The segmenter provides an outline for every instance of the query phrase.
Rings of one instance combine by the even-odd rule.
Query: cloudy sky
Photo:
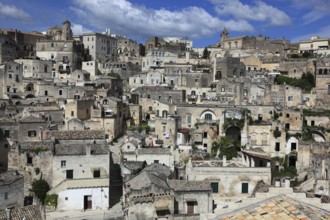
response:
[[[66,18],[71,21],[74,34],[80,34],[84,32],[102,32],[109,28],[113,33],[126,36],[139,42],[143,42],[151,36],[176,36],[187,37],[193,40],[196,47],[203,47],[217,42],[221,31],[226,26],[232,36],[257,35],[261,34],[276,38],[285,38],[297,43],[301,39],[308,39],[312,36],[330,37],[330,0],[310,0],[306,1],[300,0],[0,0],[0,28],[6,29],[10,28],[25,31],[44,31],[48,28],[57,24],[60,25]]]

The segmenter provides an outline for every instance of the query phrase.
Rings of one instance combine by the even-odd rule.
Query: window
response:
[[[225,92],[225,87],[223,85],[221,88],[221,92]]]
[[[100,171],[101,170],[97,169],[93,171],[93,177],[96,178],[100,178]]]
[[[190,124],[191,124],[191,119],[192,119],[191,115],[187,115],[186,118],[187,116],[187,123]]]
[[[74,117],[74,111],[71,111],[71,116]]]
[[[159,163],[159,160],[154,160],[154,163]]]
[[[275,150],[276,152],[280,151],[280,142],[276,142],[275,145]]]
[[[248,183],[242,183],[242,186],[241,193],[248,193],[249,185]]]
[[[62,95],[62,90],[59,90],[59,95]]]
[[[174,201],[174,214],[179,214],[179,203],[175,198]]]
[[[293,101],[293,96],[288,96],[288,101]]]
[[[27,155],[27,165],[32,165],[33,160],[32,156]]]
[[[217,182],[211,182],[211,187],[212,193],[218,193],[219,191],[219,183]]]
[[[31,130],[29,131],[28,132],[28,136],[31,137],[36,137],[37,133],[35,130]]]
[[[291,143],[291,151],[295,151],[297,148],[297,143]]]
[[[73,179],[73,170],[66,170],[66,178],[69,179]]]
[[[10,130],[5,130],[4,132],[5,138],[10,138]]]
[[[290,130],[290,124],[288,123],[285,124],[285,129]]]
[[[4,197],[5,200],[9,199],[8,198],[8,192],[5,192]]]
[[[9,74],[8,77],[10,80],[12,78],[12,74]]]
[[[212,120],[212,114],[208,113],[206,113],[205,116],[205,120]]]
[[[66,167],[66,162],[67,161],[63,160],[61,162],[61,168]]]
[[[290,114],[286,114],[286,117],[289,118],[290,116]]]
[[[51,43],[51,47],[54,47],[54,43]]]
[[[203,134],[203,138],[207,138],[207,132],[204,132]]]
[[[311,122],[311,126],[315,126],[315,121],[313,119]]]
[[[330,85],[328,85],[328,94],[330,94]]]

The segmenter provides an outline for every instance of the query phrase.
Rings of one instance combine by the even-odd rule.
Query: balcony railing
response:
[[[62,63],[67,64],[71,61],[67,58],[63,58],[62,61]]]
[[[197,124],[219,124],[220,122],[220,120],[216,120],[202,119],[197,119]]]
[[[70,68],[64,68],[66,69],[62,68],[60,68],[57,70],[61,73],[70,73]]]

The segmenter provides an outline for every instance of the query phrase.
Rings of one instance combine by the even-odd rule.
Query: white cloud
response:
[[[261,1],[255,1],[254,5],[243,4],[238,0],[209,0],[215,4],[217,13],[221,16],[225,15],[234,17],[238,19],[255,21],[259,21],[266,22],[272,26],[278,26],[287,25],[291,24],[291,20],[289,16],[285,12],[278,9]]]
[[[330,36],[330,25],[323,27],[318,31],[313,33],[306,34],[299,36],[295,37],[292,39],[290,40],[293,42],[299,42],[301,40],[306,40],[311,39],[312,36],[326,37]]]
[[[82,26],[84,25],[74,23],[70,24],[72,25],[71,28],[74,36],[75,35],[80,35],[84,33],[92,32],[93,31],[86,28]]]
[[[17,19],[23,21],[27,21],[31,19],[31,16],[27,13],[13,5],[9,5],[3,4],[0,2],[0,17],[9,17]]]
[[[296,8],[303,9],[307,9],[308,11],[303,17],[304,23],[307,24],[314,22],[320,19],[329,15],[330,7],[330,0],[311,0],[305,1],[297,0],[293,0],[294,5]]]
[[[122,34],[127,35],[135,39],[144,39],[151,36],[188,36],[192,38],[198,38],[210,36],[216,33],[220,33],[225,25],[231,30],[238,31],[252,31],[254,27],[246,21],[240,19],[234,20],[220,20],[220,18],[212,15],[202,8],[193,6],[180,9],[180,10],[171,11],[163,8],[159,9],[151,9],[144,6],[133,4],[127,0],[74,0],[71,8],[80,19],[80,23],[88,24],[100,30],[110,29],[117,34]]]

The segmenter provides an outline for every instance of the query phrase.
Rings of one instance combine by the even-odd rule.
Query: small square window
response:
[[[249,188],[249,184],[247,183],[242,183],[242,189],[241,193],[248,193]]]
[[[94,178],[100,178],[100,170],[94,170],[93,175]]]
[[[10,130],[5,130],[4,132],[5,138],[10,138]]]
[[[69,179],[73,179],[73,170],[66,170],[66,178]]]
[[[68,197],[65,197],[66,202],[68,199]]]
[[[67,161],[63,160],[61,162],[61,168],[66,167],[66,162]]]
[[[219,183],[217,182],[211,182],[211,185],[212,193],[218,193],[219,191]]]

